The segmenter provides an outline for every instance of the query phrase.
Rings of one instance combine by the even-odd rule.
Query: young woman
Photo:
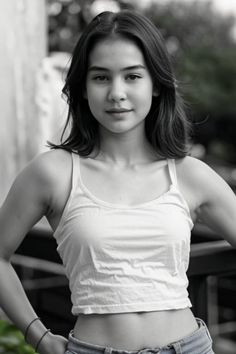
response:
[[[208,354],[213,353],[210,335],[204,323],[194,317],[188,296],[186,272],[189,260],[190,236],[193,223],[198,218],[224,236],[232,245],[236,246],[235,222],[236,218],[236,197],[230,188],[215,172],[202,162],[187,155],[189,124],[185,116],[168,55],[159,32],[147,18],[129,11],[122,11],[116,14],[107,11],[99,15],[88,25],[75,48],[64,89],[68,99],[69,111],[67,126],[71,128],[69,134],[60,146],[51,145],[53,150],[35,158],[17,177],[2,207],[0,217],[0,279],[1,285],[0,304],[9,317],[25,334],[28,340],[40,354],[87,354],[114,353]],[[72,312],[77,318],[75,326],[69,336],[69,340],[49,332],[34,312],[10,263],[10,258],[26,234],[44,214],[47,218],[54,233],[70,284],[73,305]]]

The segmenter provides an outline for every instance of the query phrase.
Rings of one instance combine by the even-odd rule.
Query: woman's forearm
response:
[[[27,327],[33,319],[37,317],[37,316],[26,295],[22,285],[17,275],[10,262],[0,257],[0,282],[1,286],[0,295],[0,305],[6,314],[13,323],[24,333],[25,333]],[[46,328],[40,320],[37,320],[31,325],[27,332],[27,341],[35,348],[39,340],[45,332]]]

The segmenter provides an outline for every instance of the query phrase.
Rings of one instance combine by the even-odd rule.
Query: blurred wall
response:
[[[0,105],[1,109],[0,120],[0,205],[16,174],[37,152],[38,129],[37,110],[35,102],[36,73],[42,60],[46,56],[47,44],[46,7],[45,0],[9,0],[0,2],[0,78]]]

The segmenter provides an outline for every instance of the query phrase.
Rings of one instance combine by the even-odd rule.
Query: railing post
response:
[[[191,281],[189,287],[189,291],[190,297],[193,307],[193,311],[195,316],[200,318],[207,323],[208,323],[208,289],[207,280],[206,276],[195,276]]]

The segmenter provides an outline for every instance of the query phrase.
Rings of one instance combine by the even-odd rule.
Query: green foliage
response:
[[[2,320],[0,320],[0,353],[5,354],[35,354],[35,352],[32,347],[25,342],[23,334],[13,325],[6,321]]]
[[[221,48],[230,47],[234,44],[235,45],[232,35],[232,30],[235,24],[235,18],[232,16],[225,16],[215,10],[209,1],[204,1],[168,1],[163,4],[161,0],[152,3],[152,6],[146,10],[145,14],[162,30],[164,37],[168,40],[169,38],[174,36],[179,42],[179,50],[184,52],[186,48],[191,48],[196,46],[201,47],[219,47]]]
[[[205,115],[209,115],[216,119],[227,117],[234,117],[236,120],[236,107],[235,103],[236,95],[236,80],[232,80],[236,75],[236,43],[232,36],[232,31],[235,24],[235,19],[230,16],[223,16],[214,10],[210,3],[206,2],[168,2],[165,6],[155,2],[150,9],[146,13],[158,27],[162,29],[165,38],[170,50],[174,51],[176,72],[186,90],[185,95],[190,103],[194,103],[194,110],[198,116]]]
[[[189,101],[196,103],[195,111],[200,116],[206,114],[210,114],[216,119],[236,118],[236,108],[235,104],[236,98],[236,80],[232,79],[236,76],[236,50],[232,48],[225,48],[224,51],[220,48],[198,47],[194,47],[187,51],[179,69],[180,74],[182,79],[187,85],[186,95]]]
[[[157,1],[147,10],[146,14],[161,30],[166,41],[167,47],[175,59],[174,64],[177,77],[180,81],[184,96],[191,107],[195,121],[203,123],[197,125],[195,141],[204,144],[208,152],[231,162],[236,162],[236,149],[235,145],[236,137],[236,79],[236,41],[233,35],[236,23],[235,18],[231,16],[225,16],[215,10],[209,1],[182,2],[178,1],[170,1],[164,4]],[[221,148],[212,149],[212,145]]]

